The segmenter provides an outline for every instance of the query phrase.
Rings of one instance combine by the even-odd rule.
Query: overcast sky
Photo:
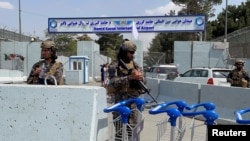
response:
[[[169,0],[21,0],[21,27],[23,33],[30,36],[38,36],[42,39],[44,39],[44,31],[48,26],[48,18],[53,17],[57,17],[59,18],[64,17],[68,18],[75,17],[111,17],[134,16],[161,16],[165,14],[168,14],[170,10],[180,11],[181,7],[175,5]],[[19,32],[19,0],[0,0],[0,28],[4,28],[8,30]],[[149,47],[149,44],[156,34],[157,33],[146,33],[140,34],[139,32],[139,40],[144,40],[145,50]],[[228,0],[228,5],[238,5],[242,2],[244,2],[247,0]],[[223,0],[222,5],[216,7],[216,15],[224,8],[225,9],[225,0]],[[88,34],[93,38],[95,38],[95,34]],[[132,35],[125,34],[125,36],[129,37]]]

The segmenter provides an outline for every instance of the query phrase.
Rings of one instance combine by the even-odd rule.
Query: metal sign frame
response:
[[[48,32],[51,33],[128,33],[133,31],[133,25],[135,25],[138,32],[195,32],[201,32],[205,31],[206,22],[205,21],[205,15],[188,15],[184,16],[145,16],[123,17],[99,17],[77,18],[48,18]]]

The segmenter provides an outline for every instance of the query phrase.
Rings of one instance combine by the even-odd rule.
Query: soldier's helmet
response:
[[[241,59],[236,59],[235,62],[235,64],[240,63],[244,64],[244,61]]]
[[[126,48],[123,50],[132,51],[136,51],[137,49],[136,45],[132,42],[130,41],[124,41],[123,46],[123,48]]]
[[[49,49],[49,47],[52,51],[56,51],[57,49],[54,42],[50,40],[46,40],[41,43],[41,48],[45,48]]]

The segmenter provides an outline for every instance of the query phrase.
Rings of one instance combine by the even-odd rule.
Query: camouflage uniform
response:
[[[248,74],[247,73],[243,68],[239,69],[240,68],[236,68],[234,69],[229,73],[227,77],[227,81],[231,83],[231,86],[238,87],[249,87],[249,83],[250,79]],[[242,63],[243,66],[244,62],[244,61],[237,59],[235,63],[236,66],[237,66],[236,64],[238,63]]]
[[[122,101],[130,99],[139,97],[142,93],[141,88],[137,85],[136,84],[135,80],[129,80],[128,76],[130,72],[118,64],[120,63],[118,62],[112,62],[109,67],[109,80],[110,78],[109,84],[107,89],[107,93],[112,95],[114,98],[114,103],[118,103]],[[132,126],[132,127],[137,124],[138,118],[138,113],[136,109],[136,104],[134,103],[130,103],[132,104],[125,105],[127,106],[131,109],[131,113],[128,120],[130,126]],[[132,60],[130,63],[126,63],[127,68],[130,69],[138,69],[140,68],[138,64]],[[128,48],[129,51],[136,51],[136,47],[134,44],[130,46]],[[116,119],[118,116],[119,118],[119,113],[117,112],[113,112],[113,119]],[[117,126],[115,130],[119,130]]]
[[[51,49],[52,53],[53,52],[51,56],[52,60],[49,64],[48,63],[47,65],[45,60],[42,60],[34,64],[30,73],[27,79],[27,84],[45,84],[44,80],[46,77],[47,76],[54,76],[57,82],[57,85],[62,85],[64,84],[63,73],[63,64],[60,62],[56,62],[55,60],[57,57],[55,51],[56,51],[55,44],[53,41],[43,41],[41,45],[41,48],[46,48]],[[48,77],[46,83],[49,85],[55,85],[54,79],[52,77]],[[35,69],[39,67],[43,67],[43,73],[41,74],[35,74]]]
[[[46,65],[45,66],[45,70],[44,68],[45,72],[44,72],[45,74],[41,77],[43,78],[39,78],[39,75],[34,75],[34,71],[37,67],[41,67],[44,63],[45,65],[45,60],[41,60],[43,61],[40,61],[34,64],[27,80],[27,84],[44,84],[44,79],[49,73],[52,68],[53,65],[56,64],[55,68],[53,66],[53,69],[55,69],[54,73],[55,74],[52,74],[55,78],[57,81],[57,85],[61,85],[65,82],[61,82],[63,81],[63,64],[59,62],[51,62],[50,64]],[[50,85],[55,85],[54,80],[53,78],[49,77],[47,80],[47,84]]]

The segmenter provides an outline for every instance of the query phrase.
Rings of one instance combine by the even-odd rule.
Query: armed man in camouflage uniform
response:
[[[57,57],[56,53],[57,49],[54,42],[50,40],[46,40],[41,43],[41,60],[33,65],[33,66],[29,75],[27,79],[27,84],[43,84],[47,83],[49,85],[62,85],[64,84],[63,71],[63,64],[60,62],[58,62],[56,61]],[[46,77],[47,81],[45,83],[45,79]],[[54,82],[56,81],[57,83]]]
[[[107,93],[112,94],[114,97],[114,103],[117,103],[126,100],[139,97],[142,94],[140,86],[138,86],[137,82],[141,80],[144,84],[145,83],[145,79],[143,73],[140,69],[139,65],[133,60],[134,58],[134,54],[136,50],[136,46],[133,42],[126,40],[125,40],[120,48],[119,52],[117,56],[117,62],[112,62],[110,66],[109,67],[109,77],[110,81],[108,86]],[[137,104],[133,103],[128,105],[127,105],[131,110],[131,114],[128,119],[129,125],[133,126],[137,124],[137,121],[138,113],[135,109]],[[113,114],[113,119],[116,119],[119,115],[119,113],[115,112]],[[118,131],[120,127],[116,127],[116,131]],[[122,135],[118,135],[116,136],[120,136]],[[125,64],[126,66],[123,65]]]
[[[244,65],[244,61],[240,59],[236,59],[235,64],[234,64],[236,68],[231,71],[228,75],[227,80],[227,82],[231,83],[231,86],[238,87],[249,87],[249,83],[250,79],[248,73],[247,75],[246,69],[245,71],[243,67]]]

